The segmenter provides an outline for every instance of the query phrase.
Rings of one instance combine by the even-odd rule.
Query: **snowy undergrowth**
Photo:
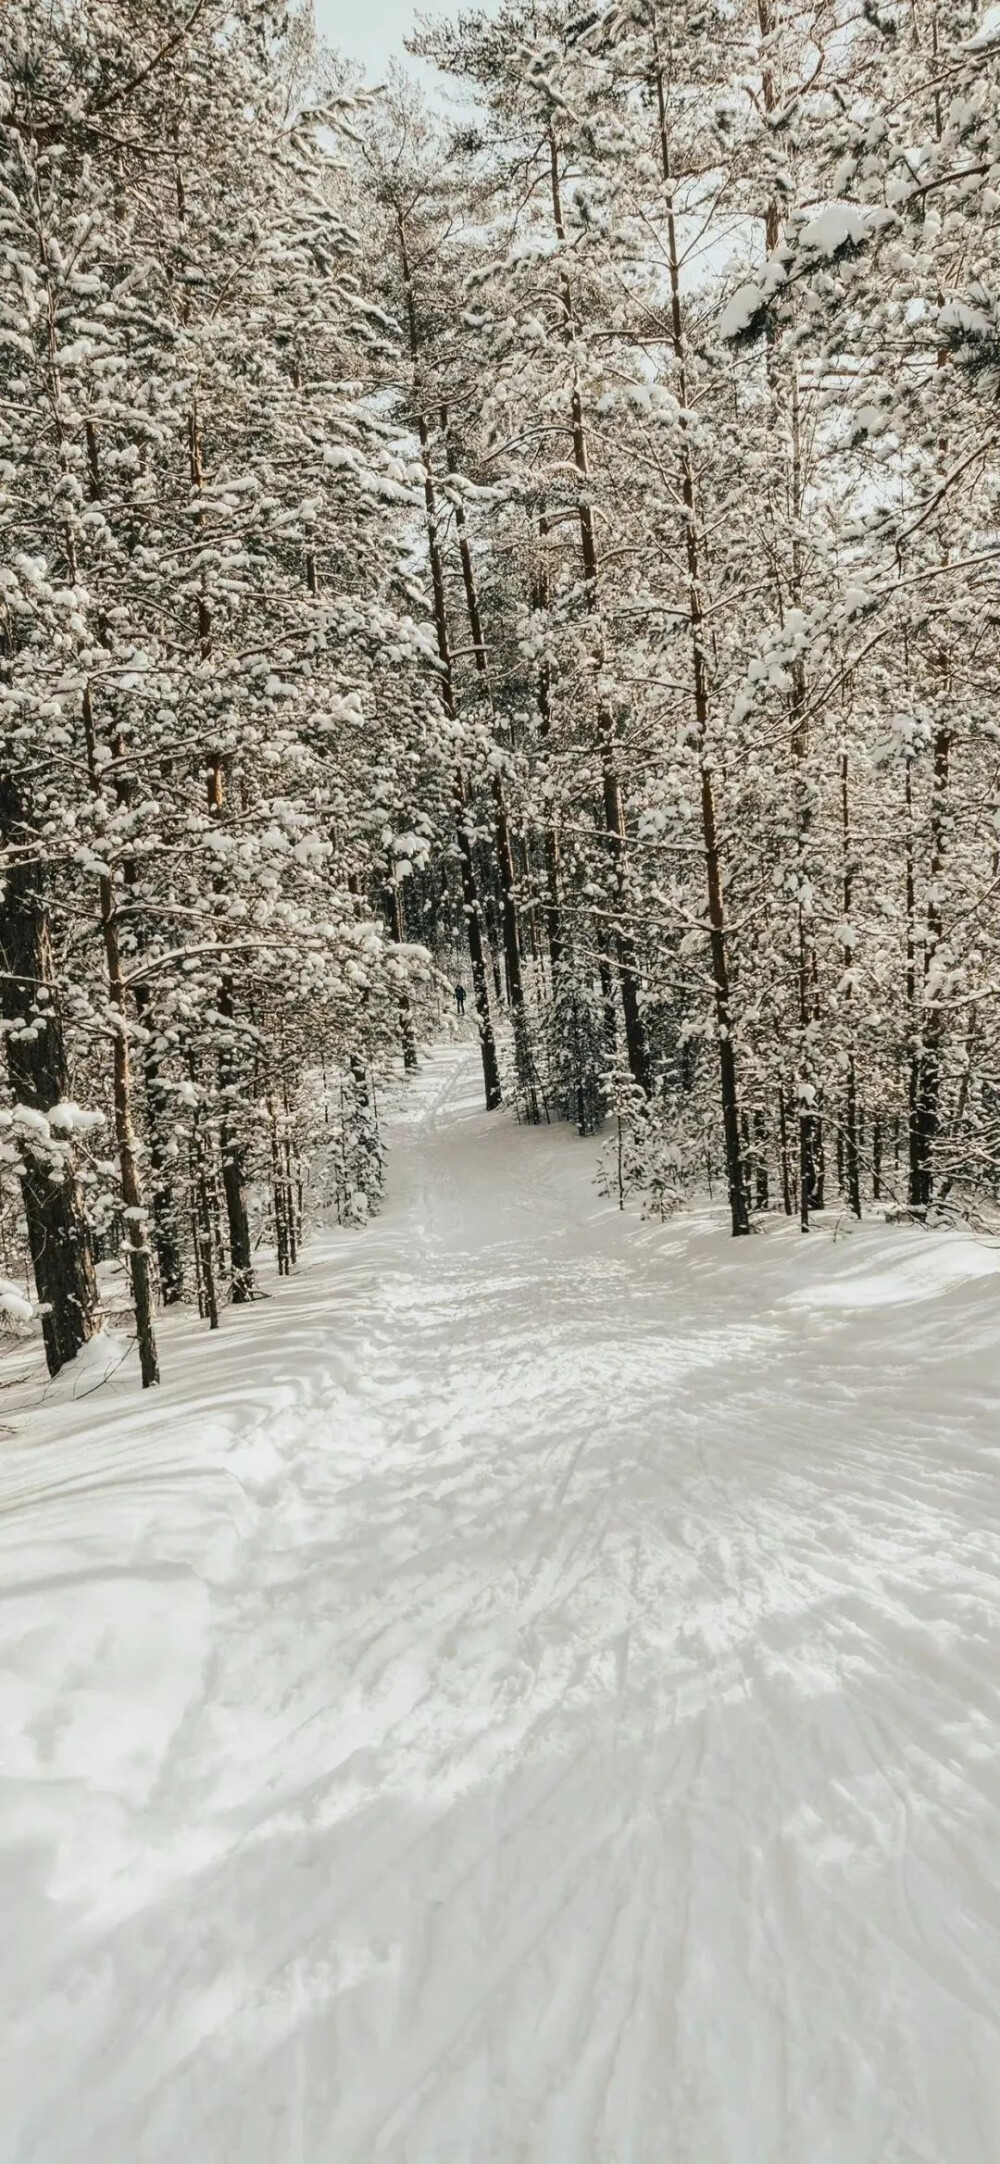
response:
[[[161,1390],[140,1398],[125,1367],[101,1390],[37,1404],[0,1449],[0,1868],[6,1931],[0,2118],[9,2164],[621,2164],[995,2164],[1000,2105],[1000,1912],[995,1855],[1000,1654],[998,1254],[963,1234],[874,1225],[729,1242],[711,1212],[640,1224],[596,1194],[593,1146],[479,1113],[475,1054],[453,1046],[434,1056],[394,1118],[388,1210],[365,1235],[330,1234],[267,1303],[227,1315],[218,1338],[179,1324]]]

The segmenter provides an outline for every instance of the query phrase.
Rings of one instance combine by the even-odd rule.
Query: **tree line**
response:
[[[769,1207],[809,1220],[823,1206],[983,1210],[995,1199],[1000,1156],[997,434],[998,23],[962,0],[900,4],[503,6],[416,35],[456,94],[431,110],[402,76],[368,89],[316,42],[308,17],[258,0],[66,0],[46,13],[9,2],[0,19],[2,314],[0,321],[0,1001],[7,1079],[0,1105],[0,1303],[13,1329],[37,1311],[53,1373],[102,1325],[112,1264],[125,1274],[144,1382],[157,1379],[156,1309],[195,1297],[207,1322],[254,1295],[261,1242],[289,1269],[316,1206],[363,1221],[382,1186],[377,1087],[388,1063],[411,1071],[455,971],[470,978],[487,1105],[613,1131],[614,1185],[664,1209],[718,1180],[738,1235]]]

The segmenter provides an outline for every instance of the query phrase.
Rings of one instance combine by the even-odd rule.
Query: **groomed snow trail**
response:
[[[875,1227],[730,1243],[706,1214],[657,1229],[618,1218],[592,1187],[593,1154],[563,1130],[526,1131],[478,1111],[476,1056],[467,1047],[436,1052],[396,1118],[388,1212],[368,1235],[333,1235],[299,1278],[209,1341],[188,1324],[172,1341],[158,1398],[113,1389],[30,1416],[0,1451],[0,1862],[4,1922],[1,2164],[999,2164],[1000,2150],[1000,1561],[998,1257],[967,1239]]]

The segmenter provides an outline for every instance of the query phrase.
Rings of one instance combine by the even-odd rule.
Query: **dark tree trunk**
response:
[[[779,1114],[779,1132],[783,1207],[785,1216],[794,1216],[794,1203],[789,1155],[786,1106],[783,1086],[779,1086],[778,1098]]]
[[[230,1298],[234,1304],[245,1304],[253,1299],[255,1292],[251,1238],[246,1194],[245,1155],[243,1148],[232,1132],[232,1110],[235,1093],[232,1052],[227,1049],[219,1057],[220,1094],[227,1112],[220,1125],[219,1136],[222,1175],[229,1239],[230,1269]],[[226,980],[220,988],[219,1010],[226,1020],[233,1020],[232,985]]]
[[[847,1199],[854,1216],[860,1219],[862,1212],[860,1184],[860,1160],[858,1130],[858,1109],[855,1061],[853,1051],[849,1057],[845,1096],[845,1159]]]
[[[496,856],[500,877],[502,900],[502,925],[507,993],[512,1015],[518,1080],[531,1122],[537,1124],[540,1118],[538,1095],[523,986],[520,937],[516,900],[516,872],[502,781],[499,772],[494,773],[492,781],[496,826]],[[477,678],[492,710],[493,706],[486,647],[477,586],[462,502],[456,497],[454,515]],[[448,426],[447,409],[443,407],[440,414],[447,469],[451,477],[457,472],[457,463]]]
[[[509,986],[505,980],[505,973],[501,968],[500,958],[502,947],[499,916],[495,897],[487,880],[485,897],[483,905],[487,937],[486,943],[492,975],[494,996],[498,1010],[502,1010],[509,996]],[[485,860],[481,852],[480,870]]]
[[[942,1012],[939,992],[928,997],[928,979],[943,936],[938,887],[945,854],[945,819],[951,747],[951,730],[940,728],[935,739],[933,797],[931,817],[931,856],[928,885],[927,930],[923,969],[923,993],[919,1035],[914,1064],[912,1093],[910,1202],[913,1207],[925,1212],[932,1201],[935,1147],[940,1121]]]
[[[115,1130],[124,1213],[126,1254],[133,1299],[142,1386],[146,1389],[160,1382],[153,1313],[153,1287],[147,1224],[132,1117],[132,1088],[126,988],[123,975],[118,925],[118,893],[111,870],[100,873],[98,883],[102,937],[104,945],[110,1008],[113,1020],[113,1097]],[[89,686],[83,694],[83,717],[91,788],[97,797],[101,794],[94,715]]]
[[[919,1207],[921,1202],[921,1167],[917,1128],[917,1111],[921,1092],[920,1069],[920,1035],[916,1004],[916,957],[915,874],[913,842],[912,763],[908,755],[905,767],[905,896],[906,918],[906,1008],[909,1026],[909,1053],[907,1073],[907,1103],[908,1193],[911,1207]],[[899,1129],[897,1121],[897,1168],[898,1164]]]
[[[708,897],[708,912],[728,1196],[734,1237],[751,1231],[741,1146],[737,1073],[734,1044],[726,917],[712,769],[708,742],[709,682],[704,639],[702,569],[692,454],[688,436],[682,431],[679,442],[681,498],[684,507],[691,659],[695,718],[695,736],[700,766],[702,826]],[[673,202],[666,97],[654,18],[652,41],[662,175],[668,191],[667,231],[672,341],[681,409],[688,410],[687,357],[681,294],[680,259]]]
[[[62,1027],[54,995],[54,976],[48,926],[38,867],[24,864],[8,868],[0,897],[0,1011],[9,1027],[4,1031],[9,1082],[14,1103],[45,1114],[69,1096],[69,1077]],[[56,1179],[48,1151],[24,1144],[21,1189],[49,1374],[53,1375],[81,1349],[98,1328],[98,1294],[91,1245],[68,1149]],[[29,831],[12,781],[0,781],[0,838],[9,843]],[[47,1016],[43,1026],[34,1029],[39,994]]]
[[[441,668],[439,681],[442,701],[448,720],[455,723],[456,712],[442,559],[438,531],[436,496],[427,416],[419,391],[420,346],[415,298],[402,211],[395,207],[417,412],[416,418],[424,480],[425,516],[433,596],[436,640]],[[461,766],[456,766],[454,780],[454,806],[465,921],[480,1042],[486,1109],[496,1110],[502,1102],[499,1066],[490,1010],[482,918],[468,818],[467,790]]]
[[[150,1194],[153,1242],[156,1256],[161,1298],[165,1306],[183,1301],[185,1287],[184,1260],[170,1176],[170,1154],[168,1135],[170,1113],[169,1100],[160,1080],[159,1061],[154,1044],[148,1039],[143,1048],[142,1061],[149,1130]],[[148,1030],[152,1024],[148,1002],[136,996],[137,1012]]]
[[[219,1311],[216,1272],[213,1251],[213,1226],[211,1202],[206,1170],[203,1132],[199,1120],[196,1125],[194,1150],[196,1179],[194,1220],[195,1248],[200,1267],[200,1303],[212,1331],[219,1328]]]
[[[614,727],[611,715],[604,709],[601,714],[602,774],[605,821],[611,851],[618,917],[617,948],[627,1057],[632,1078],[648,1097],[651,1089],[651,1072],[647,1038],[640,1008],[638,971],[634,943],[625,926],[625,916],[628,906],[626,879],[626,834],[624,802],[615,756]]]
[[[286,1076],[282,1085],[282,1091],[285,1119],[283,1142],[284,1195],[288,1251],[290,1268],[297,1264],[300,1241],[300,1230],[296,1208],[291,1121],[292,1115],[290,1098]]]
[[[763,1112],[758,1109],[754,1116],[755,1160],[755,1201],[758,1211],[767,1211],[769,1204],[769,1190],[766,1123]]]
[[[813,1196],[813,1168],[811,1146],[811,1121],[809,1113],[803,1110],[800,1097],[799,1128],[799,1198],[800,1226],[803,1233],[810,1230],[810,1212]]]
[[[523,985],[519,931],[515,898],[516,877],[502,786],[499,776],[494,776],[493,789],[496,812],[496,844],[503,891],[503,928],[505,959],[514,1036],[516,1066],[519,1084],[529,1120],[537,1125],[540,1118],[539,1097]]]
[[[230,1297],[234,1305],[252,1302],[255,1294],[252,1249],[246,1194],[245,1153],[240,1141],[233,1133],[233,1118],[237,1094],[232,1030],[219,1056],[219,1087],[223,1110],[219,1136],[223,1186],[229,1235],[230,1265]],[[222,819],[224,806],[222,758],[213,756],[207,774],[209,814],[212,819]],[[226,1024],[233,1025],[236,1017],[232,978],[224,977],[219,987],[219,1012]]]
[[[602,775],[604,820],[612,864],[617,911],[615,938],[627,1057],[632,1078],[648,1097],[651,1086],[651,1067],[639,993],[638,969],[634,941],[627,927],[628,900],[625,802],[618,765],[618,733],[614,717],[606,703],[598,701],[597,717]],[[570,426],[574,464],[579,481],[578,516],[586,603],[599,631],[594,661],[598,669],[603,661],[603,637],[600,632],[599,565],[595,522],[589,494],[590,476],[587,437],[580,384],[574,369],[570,400]],[[562,244],[566,238],[561,200],[559,164],[555,133],[549,130],[551,200],[556,234]],[[562,274],[563,333],[568,347],[575,337],[573,300],[568,271]]]
[[[545,919],[551,976],[554,985],[562,956],[563,945],[561,919],[559,838],[552,806],[549,801],[543,838],[546,889]],[[540,664],[536,686],[539,737],[542,748],[543,782],[548,780],[551,727],[551,672],[549,662],[544,658]],[[532,599],[536,610],[548,610],[550,600],[548,570],[544,555],[540,555],[539,570],[533,586]],[[549,530],[544,509],[539,516],[539,541],[543,548]]]
[[[222,1173],[230,1240],[230,1296],[234,1304],[245,1304],[253,1299],[255,1291],[252,1262],[252,1249],[246,1200],[244,1150],[231,1131],[232,1100],[235,1096],[232,1044],[219,1055],[220,1095],[224,1106],[220,1135]],[[206,773],[209,817],[221,821],[224,811],[223,759],[217,751],[210,755]],[[201,427],[197,404],[192,405],[189,421],[190,477],[197,498],[204,488]],[[200,652],[205,659],[211,655],[213,630],[211,608],[203,585],[198,602],[198,627]],[[219,1011],[229,1023],[235,1018],[232,980],[225,978],[219,989]],[[199,512],[197,521],[200,529],[203,522]]]
[[[399,992],[398,1002],[404,1069],[407,1073],[415,1072],[419,1067],[411,1001],[406,990]],[[394,864],[390,855],[387,861],[387,917],[392,940],[399,945],[405,944],[405,932],[400,891]]]
[[[529,898],[520,918],[522,956],[532,963],[537,962],[539,952],[537,907],[533,891],[531,865],[527,840],[525,834],[517,834],[513,839],[516,876]]]
[[[859,1125],[856,1067],[853,1033],[853,1022],[849,1020],[850,1038],[845,1090],[844,1147],[847,1198],[853,1214],[860,1220],[861,1215]],[[845,925],[850,925],[853,905],[854,865],[851,848],[849,780],[849,761],[846,749],[841,756],[841,789],[843,868],[843,905]],[[844,964],[848,987],[845,1003],[849,1017],[852,1013],[853,991],[850,973],[853,969],[854,949],[853,936],[844,946]]]
[[[273,1102],[269,1100],[273,1204],[275,1224],[275,1242],[279,1277],[287,1276],[290,1272],[289,1244],[285,1188],[282,1173],[277,1117]]]
[[[609,938],[604,920],[599,917],[597,926],[598,972],[601,991],[604,1045],[609,1059],[613,1059],[616,1053],[618,1032],[614,979],[609,952]]]
[[[478,1020],[486,1106],[487,1110],[496,1110],[502,1101],[499,1067],[490,1011],[486,961],[471,840],[467,826],[464,779],[459,770],[455,775],[456,830],[462,883],[463,905],[473,982],[474,1001]]]
[[[224,1122],[220,1128],[220,1153],[229,1237],[230,1269],[230,1296],[234,1304],[244,1304],[252,1300],[254,1293],[252,1250],[246,1195],[243,1153],[239,1145],[233,1140],[228,1123]]]
[[[154,1336],[152,1272],[149,1268],[149,1224],[152,1228],[162,1303],[167,1307],[184,1299],[184,1262],[167,1173],[169,1100],[160,1081],[160,1066],[149,1029],[149,988],[141,982],[131,991],[137,1018],[143,1025],[143,1074],[149,1121],[149,1162],[152,1166],[152,1213],[131,1224],[141,1223],[141,1255],[129,1255],[144,1386],[160,1381]],[[114,882],[102,883],[102,920],[111,1002],[121,1017],[123,1072],[119,1077],[119,1051],[115,1056],[115,1122],[119,1144],[129,1163],[121,1175],[121,1188],[135,1190],[131,1205],[139,1201],[139,1162],[132,1138],[132,1082],[126,1033],[126,989],[123,985],[119,947],[119,914]],[[92,792],[102,794],[90,688],[81,702]],[[102,476],[94,420],[87,420],[84,428],[92,502],[102,501]],[[132,802],[132,789],[126,778],[121,731],[115,731],[115,795],[120,806]],[[191,479],[201,488],[201,469],[196,412],[187,419]],[[133,903],[139,885],[139,869],[131,856],[121,865],[121,878]]]

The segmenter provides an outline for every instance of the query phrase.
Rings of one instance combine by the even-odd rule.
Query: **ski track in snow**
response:
[[[707,1212],[657,1228],[619,1217],[592,1187],[593,1155],[564,1130],[526,1131],[477,1111],[477,1056],[469,1047],[436,1051],[396,1115],[387,1213],[367,1235],[330,1235],[293,1282],[209,1340],[189,1322],[173,1335],[163,1390],[139,1402],[131,1382],[28,1415],[0,1452],[0,1863],[4,1921],[2,2164],[795,2164],[997,2164],[1000,2159],[1000,1505],[997,1476],[998,1255],[963,1237],[876,1226],[729,1244]]]

